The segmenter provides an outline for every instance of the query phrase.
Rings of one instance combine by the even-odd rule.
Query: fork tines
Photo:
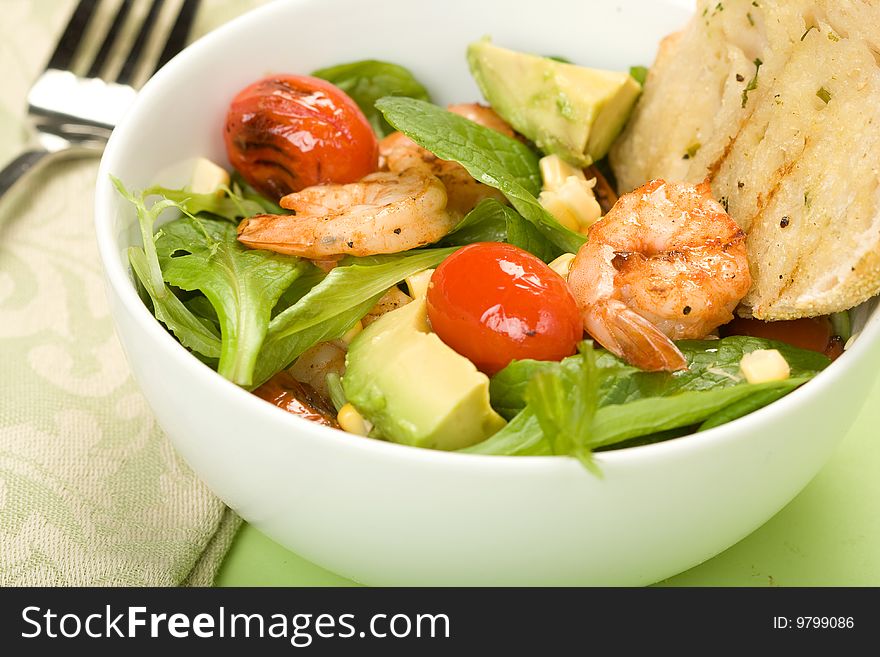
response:
[[[72,15],[70,20],[62,35],[50,60],[47,67],[62,70],[70,68],[79,43],[94,14],[98,4],[98,0],[80,0]]]
[[[156,62],[152,64],[147,60],[154,50],[148,47],[151,38],[162,38],[156,28],[164,23],[159,18],[166,0],[152,0],[146,15],[141,18],[131,16],[135,0],[120,0],[113,19],[105,34],[98,51],[88,67],[87,78],[102,78],[135,87],[139,71],[149,71],[151,75],[184,47],[198,8],[199,0],[178,0],[177,14]],[[109,0],[80,0],[75,9],[47,65],[47,69],[69,70],[73,67],[77,52],[85,41],[84,36],[97,16],[101,3]],[[117,75],[102,75],[114,51],[125,59]],[[140,22],[139,28],[136,24],[136,35],[127,52],[121,38],[121,34],[132,31],[124,29],[132,18]]]

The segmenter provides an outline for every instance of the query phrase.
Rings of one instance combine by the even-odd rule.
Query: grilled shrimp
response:
[[[732,319],[732,312],[751,285],[744,234],[719,204],[712,198],[708,182],[695,186],[654,180],[622,197],[608,214],[591,228],[588,241],[579,251],[570,270],[568,281],[580,309],[585,328],[603,347],[634,365],[650,371],[686,369],[687,362],[672,340],[703,338],[716,328]]]
[[[283,197],[279,203],[283,208],[294,211],[294,215],[256,215],[239,224],[239,241],[250,247],[319,260],[337,258],[343,255],[360,256],[404,251],[437,241],[449,232],[464,215],[486,197],[507,202],[500,192],[477,181],[459,164],[439,159],[398,131],[380,141],[380,153],[385,171],[370,174],[356,183],[313,186]],[[449,106],[450,110],[510,136],[514,135],[513,130],[490,108],[475,104]]]
[[[492,198],[504,203],[507,202],[502,193],[474,179],[463,166],[455,162],[443,160],[418,145],[401,132],[393,132],[379,142],[380,162],[390,169],[423,165],[442,181],[447,191],[448,199],[447,208],[463,217],[483,199]],[[449,105],[447,109],[479,124],[511,137],[515,135],[513,129],[490,108],[479,104]]]
[[[356,183],[313,186],[281,198],[280,206],[295,213],[291,215],[255,215],[239,224],[238,239],[249,247],[320,260],[345,255],[363,256],[404,251],[437,241],[449,232],[461,217],[447,210],[447,194],[443,183],[422,165],[371,174]]]

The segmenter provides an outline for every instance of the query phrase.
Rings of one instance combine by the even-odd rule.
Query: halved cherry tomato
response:
[[[720,329],[721,336],[740,335],[757,337],[784,342],[799,348],[823,353],[833,359],[842,354],[842,341],[834,335],[832,323],[828,317],[818,317],[793,320],[769,322],[745,318],[737,318]]]
[[[559,360],[576,352],[576,346],[583,336],[583,327],[576,303],[564,280],[539,259],[522,249],[504,243],[477,243],[462,248],[440,264],[432,276],[427,295],[428,316],[434,330],[445,343],[469,359],[482,371],[492,375],[515,359]]]
[[[276,75],[255,82],[240,92],[229,106],[224,134],[228,157],[234,168],[256,189],[274,200],[309,186],[324,183],[353,183],[378,168],[378,142],[366,118],[353,100],[337,87],[326,81],[306,76]]]

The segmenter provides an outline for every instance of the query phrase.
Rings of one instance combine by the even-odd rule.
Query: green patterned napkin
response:
[[[130,373],[112,327],[105,298],[92,221],[97,159],[83,159],[57,163],[28,181],[0,206],[0,585],[210,585],[241,521],[201,483],[183,462],[157,426]],[[74,0],[3,0],[0,30],[0,163],[9,160],[29,138],[23,119],[28,88],[41,71],[73,7]],[[259,3],[260,0],[204,0],[194,32],[201,33]]]

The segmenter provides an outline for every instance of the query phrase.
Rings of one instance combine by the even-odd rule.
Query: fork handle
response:
[[[25,151],[15,158],[0,171],[0,199],[15,185],[14,184],[30,172],[35,171],[41,168],[51,160],[51,156],[56,154],[45,149],[40,148]]]

